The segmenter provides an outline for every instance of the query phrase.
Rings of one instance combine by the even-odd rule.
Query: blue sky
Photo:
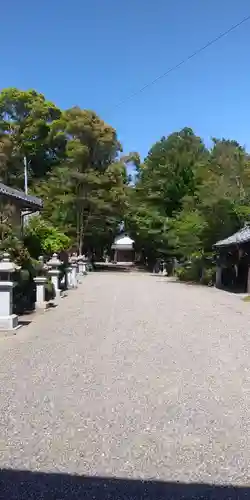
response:
[[[210,136],[233,138],[245,144],[250,151],[250,65],[249,60],[250,38],[250,21],[161,81],[119,107],[115,105],[176,63],[250,13],[249,0],[208,0],[180,0],[176,3],[172,0],[129,0],[125,1],[105,0],[45,0],[38,2],[27,0],[9,0],[2,6],[0,39],[2,47],[0,69],[1,87],[15,86],[24,89],[35,88],[63,109],[76,104],[84,108],[93,109],[105,120],[116,128],[125,152],[138,151],[143,157],[158,138],[188,125],[208,143]]]

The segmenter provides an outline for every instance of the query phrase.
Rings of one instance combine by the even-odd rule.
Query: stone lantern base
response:
[[[13,282],[9,281],[0,281],[0,331],[9,331],[14,330],[18,328],[18,316],[15,314],[13,314]]]
[[[9,316],[0,316],[0,331],[9,331],[18,329],[20,325],[18,325],[18,316],[14,314],[13,314]]]

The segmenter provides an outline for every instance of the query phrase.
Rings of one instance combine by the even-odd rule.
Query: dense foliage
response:
[[[250,184],[250,157],[243,147],[235,141],[213,139],[211,149],[206,148],[202,140],[190,129],[185,128],[180,131],[163,138],[152,147],[144,162],[138,169],[137,182],[131,193],[128,215],[128,224],[135,238],[144,249],[145,253],[152,261],[159,256],[164,256],[168,260],[174,256],[184,263],[179,272],[180,278],[197,280],[209,284],[213,279],[214,273],[213,246],[216,241],[231,234],[249,220]]]
[[[30,220],[24,230],[24,244],[28,249],[32,257],[38,259],[39,256],[62,252],[64,250],[68,250],[70,246],[70,238],[48,222],[44,220],[39,216],[33,216]]]
[[[249,218],[250,186],[250,157],[244,148],[235,141],[214,138],[210,148],[188,127],[161,139],[152,146],[143,163],[136,152],[124,156],[115,130],[93,112],[76,107],[63,111],[34,90],[26,91],[11,88],[0,92],[0,175],[3,182],[15,187],[23,188],[23,162],[25,157],[28,166],[29,190],[42,198],[44,202],[43,219],[33,219],[25,238],[36,247],[32,251],[36,257],[41,251],[49,253],[71,245],[81,252],[94,251],[98,255],[109,249],[121,221],[125,221],[125,227],[136,241],[137,250],[150,265],[160,256],[170,261],[176,257],[185,264],[179,274],[181,279],[191,275],[204,282],[211,282],[214,271],[212,246],[219,239],[225,237],[243,225]],[[132,163],[136,171],[135,182],[131,184],[126,167]],[[2,239],[6,237],[6,226],[1,219]]]

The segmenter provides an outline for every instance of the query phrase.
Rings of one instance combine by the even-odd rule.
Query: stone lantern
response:
[[[66,275],[65,277],[66,281],[66,288],[68,289],[72,288],[72,268],[70,263],[70,259],[67,266],[67,267],[65,271]]]
[[[78,260],[79,269],[79,273],[82,275],[86,275],[87,273],[87,259],[85,255],[79,255]]]
[[[85,255],[83,255],[83,271],[84,275],[87,275],[88,274],[88,270],[87,266],[89,261],[88,262],[88,257]]]
[[[47,280],[45,274],[48,269],[48,266],[44,263],[44,259],[41,255],[38,259],[40,266],[40,270],[39,275],[34,278],[34,281],[36,285],[36,308],[42,309],[46,308],[45,293],[45,287]]]
[[[78,271],[80,275],[83,275],[83,257],[81,254],[77,257],[78,267]]]
[[[60,267],[62,263],[58,258],[58,256],[55,252],[52,257],[47,263],[48,267],[49,267],[49,271],[48,273],[51,278],[52,283],[54,287],[56,296],[56,299],[60,298],[61,290],[60,292],[59,281],[60,272],[59,267]]]
[[[71,272],[71,287],[73,288],[77,288],[77,271],[78,267],[77,258],[77,254],[75,253],[73,253],[69,261],[70,262]]]
[[[18,316],[15,314],[13,314],[13,294],[14,282],[12,277],[14,272],[20,269],[20,267],[10,260],[10,255],[4,252],[2,260],[0,263],[0,330],[4,331],[15,330],[18,326]]]

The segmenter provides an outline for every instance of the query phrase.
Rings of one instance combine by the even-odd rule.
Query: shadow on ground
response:
[[[135,480],[112,478],[90,477],[70,475],[59,473],[43,473],[26,471],[10,470],[0,470],[0,500],[19,500],[73,500],[77,499],[96,500],[187,500],[195,499],[210,500],[238,500],[250,498],[250,488],[245,487],[221,486],[215,486],[204,484],[191,484],[164,482]]]
[[[20,327],[29,326],[31,324],[31,320],[25,320],[19,319],[18,322],[18,326]]]

